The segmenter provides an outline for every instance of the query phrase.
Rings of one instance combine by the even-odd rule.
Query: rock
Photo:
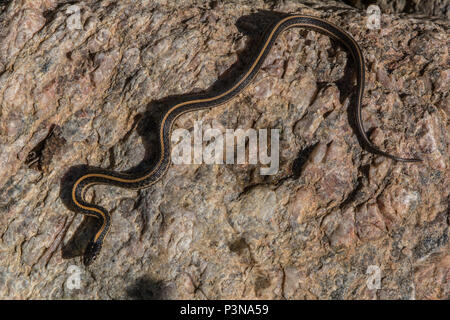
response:
[[[366,13],[342,2],[313,0],[304,5],[296,1],[277,2],[250,0],[237,4],[225,1],[104,1],[38,1],[0,1],[0,250],[0,297],[7,299],[313,299],[445,299],[449,297],[449,177],[448,120],[449,112],[448,23],[439,1],[427,11],[441,15],[431,19],[424,16],[398,15],[381,11],[381,30],[368,29]],[[353,67],[346,49],[318,32],[291,28],[278,39],[255,80],[233,100],[217,108],[184,114],[176,122],[173,129],[184,129],[193,136],[195,123],[201,121],[204,129],[215,128],[221,133],[229,129],[279,129],[279,167],[274,175],[260,175],[261,164],[246,160],[241,164],[172,164],[164,177],[150,188],[139,191],[100,186],[88,190],[87,198],[111,211],[113,224],[100,255],[91,267],[85,267],[80,260],[84,249],[97,227],[95,219],[87,218],[66,208],[67,187],[85,165],[116,170],[145,170],[157,152],[155,130],[158,113],[167,97],[206,90],[238,77],[251,56],[263,29],[276,15],[266,11],[307,13],[333,22],[352,34],[363,50],[366,61],[366,85],[362,113],[365,128],[374,144],[390,153],[405,157],[422,157],[423,163],[399,163],[370,153],[359,144],[352,119]],[[381,289],[367,288],[369,266],[377,266],[382,272]]]

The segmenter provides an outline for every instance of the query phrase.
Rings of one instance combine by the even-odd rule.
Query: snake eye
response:
[[[101,249],[101,244],[97,243],[91,241],[86,248],[83,258],[83,264],[86,266],[90,265],[96,258],[99,253]]]

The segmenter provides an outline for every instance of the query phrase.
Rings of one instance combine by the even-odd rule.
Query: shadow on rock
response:
[[[126,294],[128,298],[135,300],[159,300],[163,299],[163,282],[153,280],[147,277],[142,277],[137,279],[135,283],[126,289]]]

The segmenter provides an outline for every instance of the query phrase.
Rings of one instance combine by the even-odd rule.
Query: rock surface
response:
[[[385,13],[403,13],[423,15],[430,17],[433,16],[438,16],[444,18],[450,18],[450,3],[446,0],[343,0],[347,3],[361,9],[367,9],[371,5],[375,4]]]
[[[449,170],[448,129],[450,81],[448,23],[443,20],[382,14],[380,30],[367,29],[365,13],[340,2],[309,0],[307,5],[292,1],[277,3],[249,0],[234,4],[226,2],[154,1],[95,1],[17,0],[0,4],[0,297],[26,299],[96,298],[115,299],[253,299],[446,299],[450,298],[449,191]],[[325,36],[311,31],[291,29],[280,37],[255,81],[233,101],[217,108],[183,115],[174,126],[192,131],[195,121],[218,128],[280,128],[280,169],[275,176],[260,176],[259,165],[172,165],[164,178],[150,188],[139,192],[98,185],[87,196],[112,212],[112,226],[101,255],[91,267],[83,267],[80,256],[96,222],[66,209],[62,197],[70,168],[81,164],[123,171],[137,166],[153,156],[154,130],[139,130],[138,119],[150,117],[156,101],[172,95],[205,90],[247,61],[270,11],[303,13],[321,17],[345,28],[361,44],[366,60],[366,91],[363,104],[363,120],[373,142],[383,149],[400,156],[421,156],[423,163],[398,163],[369,153],[361,147],[350,123],[352,64],[345,49]],[[381,279],[379,288],[368,285],[378,269]]]

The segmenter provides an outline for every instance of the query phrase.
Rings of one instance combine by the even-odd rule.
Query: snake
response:
[[[204,92],[183,97],[166,108],[158,121],[159,151],[154,164],[143,172],[131,173],[121,172],[98,168],[87,170],[76,179],[71,187],[71,204],[75,211],[99,219],[100,223],[94,235],[85,248],[82,260],[83,264],[89,266],[98,256],[111,226],[111,215],[106,209],[93,203],[89,203],[85,198],[86,190],[90,187],[101,184],[131,189],[142,189],[150,187],[162,178],[168,170],[170,163],[171,143],[169,137],[175,120],[180,116],[188,112],[216,107],[229,101],[250,84],[260,70],[271,49],[280,35],[285,31],[292,28],[304,28],[324,34],[342,44],[351,55],[356,66],[356,129],[367,151],[401,162],[418,162],[423,160],[418,158],[404,158],[396,156],[381,150],[369,140],[363,125],[361,108],[364,91],[365,69],[364,59],[361,48],[352,36],[346,31],[334,24],[317,17],[298,14],[286,14],[270,24],[263,34],[257,47],[256,53],[240,74],[230,84],[226,85],[218,92]]]

